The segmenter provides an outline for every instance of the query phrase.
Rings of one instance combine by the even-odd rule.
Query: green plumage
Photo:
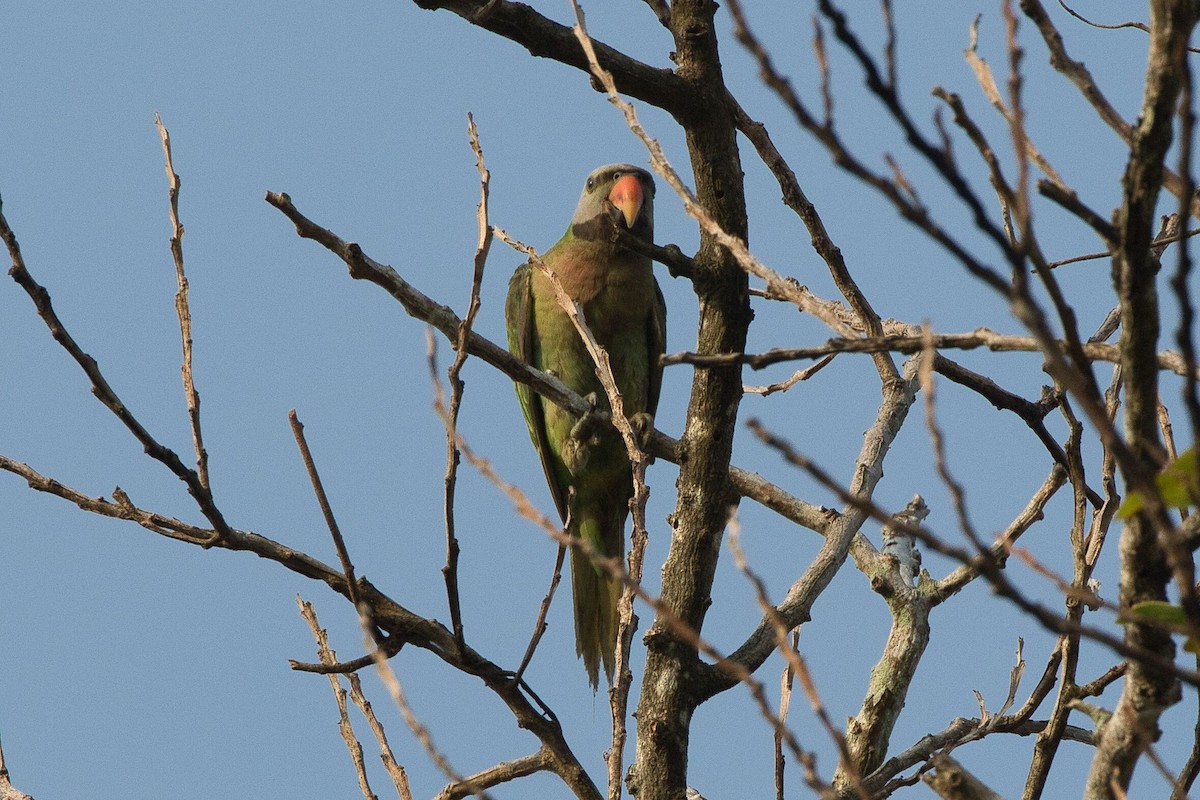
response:
[[[607,352],[627,418],[656,412],[661,380],[660,355],[665,352],[665,306],[649,259],[613,244],[609,222],[624,226],[647,243],[653,240],[653,181],[648,172],[630,165],[616,164],[598,168],[589,176],[572,222],[564,236],[541,258],[580,307],[590,330]],[[527,385],[516,384],[516,390],[560,517],[569,524],[566,532],[590,543],[603,555],[621,557],[624,552],[624,531],[633,484],[631,466],[619,434],[609,429],[578,438],[577,417],[536,394]],[[516,270],[510,283],[506,306],[509,346],[514,355],[540,370],[551,372],[580,395],[593,395],[599,409],[609,410],[609,401],[596,374],[595,365],[577,331],[558,303],[550,280],[529,262]],[[606,571],[595,567],[579,548],[571,548],[571,566],[578,656],[582,656],[593,689],[597,688],[600,662],[611,685],[614,669],[618,602],[623,586]]]

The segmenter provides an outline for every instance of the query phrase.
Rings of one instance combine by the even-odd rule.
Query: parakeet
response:
[[[665,352],[666,307],[649,259],[613,243],[611,223],[624,227],[646,243],[653,240],[653,179],[646,170],[627,164],[612,164],[595,169],[588,177],[570,225],[561,239],[541,257],[573,300],[580,304],[587,326],[607,352],[626,416],[644,426],[656,411],[663,372],[658,357]],[[616,431],[583,424],[577,416],[544,399],[524,384],[516,383],[516,391],[558,511],[572,535],[586,541],[607,557],[623,556],[624,532],[632,490],[632,468],[623,442]],[[510,351],[525,363],[553,374],[579,394],[594,400],[597,409],[610,409],[593,360],[574,326],[557,301],[551,281],[530,262],[518,268],[510,281],[506,305],[507,331]],[[571,548],[571,565],[577,652],[583,660],[593,690],[597,690],[600,661],[611,686],[613,677],[621,582],[593,564],[580,548]]]

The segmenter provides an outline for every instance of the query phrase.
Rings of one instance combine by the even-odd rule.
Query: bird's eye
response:
[[[595,179],[590,177],[589,177],[586,182],[585,186],[586,190],[590,192],[590,191],[594,190],[595,186]]]

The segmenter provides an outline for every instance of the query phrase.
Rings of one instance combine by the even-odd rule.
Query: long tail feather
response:
[[[618,616],[617,605],[622,592],[622,583],[606,571],[595,566],[584,551],[574,547],[571,552],[571,561],[577,653],[583,660],[593,691],[598,691],[599,669],[602,661],[607,682],[612,685],[614,672]],[[591,517],[581,520],[579,537],[591,542],[611,540],[614,536],[601,536],[599,519]],[[621,553],[621,528],[617,527],[617,554]],[[598,547],[607,555],[610,551],[608,546]]]

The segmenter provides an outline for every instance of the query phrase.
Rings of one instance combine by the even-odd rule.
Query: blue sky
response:
[[[542,250],[562,235],[583,179],[596,164],[647,159],[620,116],[578,71],[538,58],[447,13],[423,12],[410,2],[279,5],[251,0],[184,6],[146,2],[104,6],[7,3],[0,37],[0,197],[33,275],[50,290],[60,316],[135,415],[189,461],[190,440],[180,382],[166,181],[153,114],[160,113],[173,138],[194,323],[196,373],[215,496],[230,523],[335,561],[286,420],[297,409],[359,572],[416,612],[448,620],[441,576],[444,434],[432,410],[424,329],[378,288],[352,281],[334,256],[305,240],[262,197],[267,190],[288,192],[300,210],[462,313],[470,286],[478,180],[466,135],[466,113],[475,115],[492,179],[491,222]],[[329,590],[245,554],[200,551],[117,521],[93,517],[0,474],[0,649],[0,734],[15,784],[36,797],[349,796],[356,788],[325,679],[288,670],[287,659],[312,660],[313,643],[294,606],[297,593],[314,602],[340,656],[362,652],[356,620]],[[122,487],[139,505],[200,523],[186,493],[93,398],[83,374],[52,341],[16,284],[0,281],[0,452],[94,496]],[[954,333],[982,325],[1019,333],[1000,302],[827,160],[755,81],[753,65],[725,30],[722,55],[732,89],[752,115],[765,121],[880,314]],[[471,469],[461,472],[458,515],[466,634],[476,648],[502,665],[518,663],[553,564],[554,546]],[[934,640],[893,741],[898,748],[977,710],[973,688],[995,708],[1003,698],[1018,634],[1025,637],[1032,687],[1052,640],[979,585],[934,613]],[[1002,529],[1050,468],[1024,425],[960,390],[942,386],[939,413],[978,528]],[[845,481],[880,396],[869,361],[842,357],[813,380],[772,398],[746,396],[741,417],[758,416]],[[451,673],[430,655],[408,647],[394,662],[416,711],[457,768],[467,774],[536,749],[479,682]],[[901,78],[915,116],[928,124],[934,84],[958,92],[1000,144],[1004,133],[962,58],[971,19],[983,14],[982,52],[1002,69],[1000,4],[914,4],[900,9]],[[1042,42],[1024,26],[1030,127],[1053,164],[1102,213],[1118,203],[1123,151],[1074,90],[1047,68]],[[848,566],[818,604],[800,642],[835,721],[854,714],[888,625],[886,606]],[[691,780],[711,799],[764,794],[771,785],[771,734],[738,687],[696,713]],[[468,362],[462,434],[545,510],[552,508],[509,382],[488,367]],[[564,590],[530,675],[598,780],[609,736],[606,703],[592,700],[575,653]],[[969,222],[913,158],[831,42],[840,130],[872,165],[895,152],[924,199],[971,243]],[[827,298],[836,294],[800,223],[778,204],[779,190],[743,140],[753,252]],[[1056,14],[1074,55],[1086,61],[1127,119],[1136,117],[1146,42],[1140,31],[1095,31]],[[744,502],[742,545],[778,599],[818,548],[817,537]],[[876,500],[897,508],[918,491],[931,502],[931,526],[953,539],[953,511],[932,470],[927,432],[915,417],[898,439]],[[802,93],[815,102],[809,4],[759,2],[750,19]],[[592,35],[656,66],[669,66],[670,38],[640,1],[586,5]],[[721,649],[734,648],[758,618],[752,590],[724,554],[705,635]],[[786,308],[757,301],[750,349],[820,343],[830,332]],[[417,796],[432,796],[444,784],[372,678],[366,681]],[[1074,266],[1060,276],[1089,333],[1112,305],[1105,261]],[[1003,793],[1015,792],[1009,763],[1026,763],[1031,739],[967,746],[955,754]],[[647,581],[653,591],[666,549],[675,467],[653,465]],[[477,331],[502,342],[502,299],[510,272],[522,259],[497,241],[489,258]],[[810,501],[835,505],[834,498],[741,434],[734,458]],[[1045,380],[1037,356],[966,354],[960,359],[1032,398]],[[658,272],[669,307],[668,351],[692,348],[697,311],[689,286]],[[1049,258],[1099,250],[1098,242],[1060,213],[1038,206]],[[1066,497],[1025,542],[1053,567],[1068,570]],[[662,184],[656,202],[658,240],[695,248],[697,231]],[[690,368],[668,369],[657,426],[678,436],[688,400]],[[641,119],[687,178],[683,139],[665,115],[639,104]],[[834,752],[803,708],[795,709],[796,730],[829,776]],[[1072,786],[1089,758],[1086,747],[1067,744],[1050,789]],[[564,796],[549,777],[493,794],[497,797]],[[1100,573],[1109,597],[1115,596],[1115,547]],[[1023,575],[1028,591],[1054,604],[1053,586]],[[376,792],[390,795],[363,728]],[[1163,782],[1144,764],[1137,785],[1161,795]],[[571,20],[566,1],[535,4],[553,19]],[[879,45],[875,6],[855,22]],[[1185,731],[1190,711],[1175,709],[1163,725]],[[1090,680],[1110,662],[1100,653],[1080,670]],[[745,379],[760,384],[787,376],[786,365]],[[759,677],[774,687],[782,663],[770,661]],[[927,557],[935,578],[949,565]]]

